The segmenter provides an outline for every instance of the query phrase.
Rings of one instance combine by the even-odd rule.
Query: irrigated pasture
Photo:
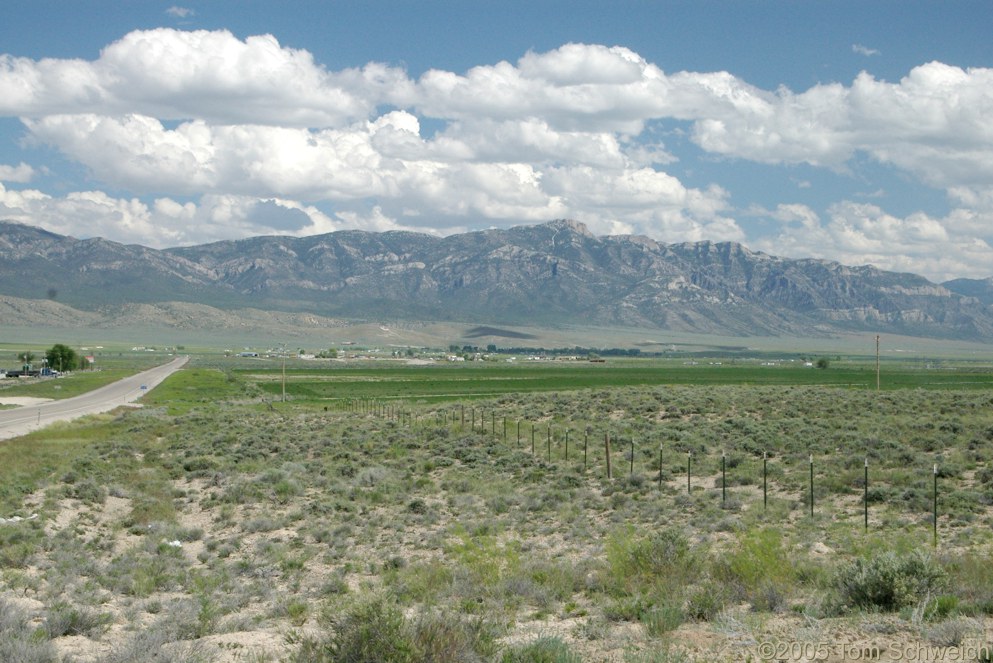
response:
[[[876,390],[876,368],[869,363],[838,363],[827,371],[810,367],[800,360],[784,360],[767,362],[724,360],[677,361],[669,360],[612,360],[607,363],[548,361],[519,363],[475,362],[465,365],[406,366],[399,362],[378,362],[372,367],[329,362],[319,369],[289,368],[284,375],[280,370],[234,369],[244,379],[258,383],[264,391],[281,397],[284,386],[287,394],[297,400],[404,399],[419,402],[465,401],[514,393],[567,391],[600,388],[665,385],[814,385]],[[886,366],[880,380],[880,389],[887,390],[913,388],[942,389],[993,389],[993,370],[983,366],[947,363],[938,368],[923,368],[915,363],[893,363]]]
[[[993,383],[987,371],[886,367],[876,392],[874,367],[692,366],[637,361],[625,364],[545,366],[333,367],[318,371],[239,369],[204,362],[178,374],[146,396],[145,406],[50,429],[0,445],[0,661],[689,661],[910,659],[945,660],[989,660],[993,607]]]

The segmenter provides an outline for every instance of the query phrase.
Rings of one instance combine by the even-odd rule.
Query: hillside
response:
[[[245,309],[313,315],[334,319],[397,319],[533,325],[585,324],[639,327],[734,336],[828,335],[848,331],[873,331],[925,337],[984,340],[993,338],[993,307],[979,289],[949,288],[913,274],[885,272],[870,266],[847,266],[823,260],[795,260],[754,252],[739,244],[706,242],[665,244],[640,236],[593,236],[582,223],[561,220],[543,224],[460,234],[442,238],[417,233],[345,231],[310,237],[262,237],[162,250],[95,239],[80,240],[13,223],[0,223],[0,295],[59,302],[79,310],[153,320],[168,302],[183,302],[227,310]]]

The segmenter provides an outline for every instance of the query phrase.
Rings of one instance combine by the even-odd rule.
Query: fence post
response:
[[[765,450],[763,453],[763,502],[764,510],[767,509],[768,494],[767,493],[767,453]]]
[[[635,454],[635,442],[632,434],[631,441],[631,451],[630,462],[629,477],[633,475],[634,462]]]
[[[868,459],[865,457],[864,466],[864,528],[867,532],[868,526]]]
[[[687,455],[687,493],[690,494],[691,492],[691,474],[692,452],[688,450]]]
[[[810,475],[810,515],[812,519],[814,515],[814,465],[812,453],[809,457]]]
[[[721,462],[722,480],[722,506],[726,506],[726,453],[722,450]]]
[[[938,492],[937,488],[938,484],[938,467],[936,462],[933,467],[933,547],[937,548],[938,538],[937,530],[938,526]]]
[[[584,441],[584,472],[588,467],[588,442],[590,429],[588,425],[585,430]]]
[[[607,476],[608,480],[612,478],[611,467],[611,461],[609,432],[605,432],[605,438],[604,436]]]
[[[659,478],[658,482],[660,493],[663,486],[663,444],[660,443],[659,448]]]

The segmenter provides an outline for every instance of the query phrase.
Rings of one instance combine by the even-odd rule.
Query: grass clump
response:
[[[6,663],[55,663],[58,659],[53,644],[35,629],[31,626],[29,616],[25,611],[15,604],[4,599],[0,599],[0,659]]]
[[[511,647],[504,652],[501,658],[501,663],[582,663],[582,658],[570,650],[567,644],[558,637],[542,637],[527,644]]]
[[[322,620],[330,633],[324,638],[306,638],[290,660],[294,663],[376,663],[387,661],[394,663],[453,663],[484,660],[496,653],[494,629],[482,619],[465,620],[456,615],[427,613],[412,619],[406,618],[399,607],[380,597],[371,601],[355,605],[341,615],[329,616],[325,613]]]
[[[59,603],[49,610],[45,622],[45,630],[49,638],[53,639],[64,636],[80,635],[92,638],[98,636],[108,629],[113,619],[109,613],[101,613],[84,608],[71,606],[65,603]]]
[[[776,530],[765,528],[748,532],[739,538],[737,544],[725,555],[717,559],[714,564],[716,580],[723,585],[734,599],[747,601],[754,609],[761,611],[778,611],[783,607],[795,583],[795,572],[784,547],[781,534]]]
[[[680,530],[672,528],[653,533],[646,537],[636,537],[632,527],[615,532],[608,540],[606,548],[609,578],[614,592],[631,593],[643,587],[657,587],[661,585],[670,589],[682,587],[694,579],[700,567],[700,558],[696,550],[691,547],[688,539]]]
[[[892,551],[885,551],[874,556],[857,558],[838,572],[834,583],[840,609],[855,608],[867,610],[896,611],[922,602],[942,589],[946,583],[947,575],[939,563],[929,554],[919,551],[913,551],[903,554]]]

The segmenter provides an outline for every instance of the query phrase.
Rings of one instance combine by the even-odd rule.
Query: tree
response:
[[[31,370],[31,364],[35,361],[35,356],[33,352],[29,351],[23,351],[17,355],[18,360],[21,361],[23,370]]]
[[[817,369],[827,369],[829,366],[829,359],[825,357],[822,357],[817,360],[816,365]]]
[[[53,369],[60,371],[72,370],[78,367],[80,363],[80,359],[75,350],[64,344],[59,343],[52,346],[45,354],[48,366]]]

